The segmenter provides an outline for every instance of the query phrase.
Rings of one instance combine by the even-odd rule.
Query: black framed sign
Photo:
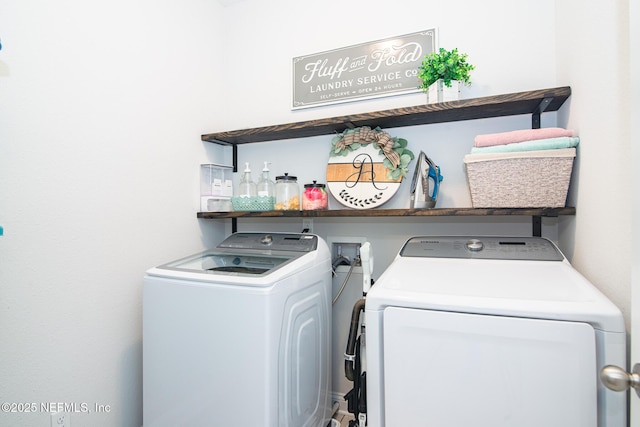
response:
[[[419,92],[420,81],[416,75],[424,56],[436,50],[436,28],[405,35],[293,58],[293,95],[292,110],[370,98],[407,93]]]

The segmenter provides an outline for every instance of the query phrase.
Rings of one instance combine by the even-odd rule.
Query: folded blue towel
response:
[[[471,151],[472,154],[483,153],[493,153],[510,152],[527,151],[544,150],[570,148],[576,147],[579,143],[579,137],[557,137],[555,138],[551,138],[527,141],[516,143],[483,147],[473,147]]]

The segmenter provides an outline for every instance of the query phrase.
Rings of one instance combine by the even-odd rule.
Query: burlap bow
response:
[[[374,130],[367,126],[361,127],[345,133],[341,139],[336,144],[336,148],[343,150],[348,146],[354,143],[359,143],[363,145],[370,143],[375,142],[378,147],[381,148],[386,158],[390,161],[394,168],[400,166],[400,157],[397,152],[393,151],[394,141],[390,135],[386,132],[381,130]]]

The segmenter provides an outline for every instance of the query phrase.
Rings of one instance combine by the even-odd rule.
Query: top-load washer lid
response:
[[[624,323],[620,310],[568,263],[552,242],[542,238],[464,237],[427,236],[410,238],[391,264],[367,294],[365,311],[378,311],[388,307],[400,307],[533,318],[587,322],[599,329],[618,332],[625,332]]]
[[[306,234],[264,233],[234,233],[217,246],[216,249],[210,250],[160,266],[159,269],[197,273],[207,273],[219,275],[244,276],[261,276],[271,273],[307,253],[316,250],[318,245],[318,236]]]

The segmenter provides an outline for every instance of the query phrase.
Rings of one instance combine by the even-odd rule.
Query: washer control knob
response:
[[[273,239],[272,235],[268,234],[265,235],[260,238],[260,243],[262,243],[264,245],[270,245],[273,243]]]
[[[476,239],[472,239],[468,241],[467,240],[466,246],[469,251],[476,252],[481,251],[484,247],[484,245],[481,240]]]

